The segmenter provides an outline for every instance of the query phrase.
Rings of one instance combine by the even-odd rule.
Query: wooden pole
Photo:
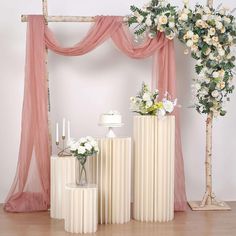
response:
[[[47,22],[95,22],[95,17],[93,16],[48,16],[45,18]],[[23,22],[27,22],[28,20],[28,15],[21,15],[21,21]],[[123,20],[125,22],[127,22],[128,18],[129,17],[124,17]]]
[[[50,152],[52,155],[52,141],[51,128],[50,111],[51,110],[50,105],[50,88],[49,81],[48,64],[48,50],[46,47],[45,52],[45,68],[46,66],[45,78],[47,82],[47,87],[48,101],[48,127],[50,143]],[[47,0],[42,0],[42,10],[46,25],[47,23],[48,25],[48,19],[47,21],[48,15],[48,5]]]
[[[201,203],[201,207],[203,207],[206,205],[212,205],[213,196],[212,189],[212,136],[213,118],[213,114],[211,113],[209,113],[206,120],[206,151],[205,164],[206,182],[206,190],[205,194]]]

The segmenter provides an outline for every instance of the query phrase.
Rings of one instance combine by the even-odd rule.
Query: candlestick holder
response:
[[[68,148],[65,144],[65,138],[67,137],[63,136],[62,137],[62,147],[59,146],[60,143],[58,142],[60,141],[56,142],[56,143],[58,151],[58,155],[59,157],[63,157],[72,156],[72,155],[69,150],[69,146]]]

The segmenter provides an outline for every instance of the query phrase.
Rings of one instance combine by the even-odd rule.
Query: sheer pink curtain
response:
[[[17,174],[5,205],[5,210],[18,212],[44,210],[48,209],[49,201],[49,142],[47,126],[47,86],[45,78],[45,72],[46,70],[44,62],[45,56],[45,46],[59,54],[69,56],[78,56],[87,53],[95,48],[111,37],[120,50],[133,58],[142,58],[154,55],[159,60],[154,60],[154,68],[159,67],[158,73],[154,73],[154,80],[160,78],[159,83],[169,84],[168,88],[172,88],[171,92],[175,97],[175,63],[173,55],[173,42],[167,40],[161,32],[156,39],[148,39],[142,46],[134,47],[126,27],[123,25],[121,17],[106,16],[96,17],[95,23],[91,28],[86,37],[79,43],[72,47],[66,48],[61,47],[54,37],[53,34],[45,24],[42,16],[30,16],[28,26],[28,46],[26,68],[26,75],[24,105],[22,121],[22,134]],[[186,206],[185,188],[176,189],[180,186],[184,186],[184,178],[182,156],[180,151],[176,160],[176,173],[178,173],[175,186],[175,200],[176,210],[184,210]],[[35,188],[33,177],[29,175],[31,168],[36,171],[37,175],[35,181],[39,188]],[[177,142],[177,150],[181,150],[181,143]],[[167,74],[165,69],[172,72]],[[177,138],[181,136],[176,132]],[[164,49],[168,46],[168,50]],[[163,91],[167,87],[163,87]]]
[[[49,158],[50,154],[50,146],[48,128],[48,120],[47,108],[48,104],[47,83],[45,78],[46,70],[44,61],[45,55],[44,30],[44,23],[41,19],[41,17],[30,17],[27,32],[27,42],[25,79],[24,98],[22,114],[21,138],[17,171],[15,178],[7,199],[4,209],[11,212],[25,212],[47,210],[49,206],[50,180]]]

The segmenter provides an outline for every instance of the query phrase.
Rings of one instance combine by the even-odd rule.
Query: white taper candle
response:
[[[63,119],[63,123],[62,136],[65,137],[65,123],[66,121],[64,117]]]
[[[70,122],[69,120],[67,124],[68,128],[67,126],[68,130],[67,131],[68,135],[68,139],[69,141],[71,136],[70,133]]]
[[[60,124],[56,123],[56,141],[58,144],[59,140],[59,125]]]

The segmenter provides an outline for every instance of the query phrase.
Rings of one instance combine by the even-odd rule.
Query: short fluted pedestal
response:
[[[175,143],[175,116],[167,116],[162,119],[159,119],[155,116],[135,116],[134,119],[134,219],[147,222],[166,222],[172,220],[174,216],[174,165]]]
[[[50,214],[51,218],[62,219],[64,219],[65,211],[65,186],[67,183],[71,183],[75,182],[75,158],[73,157],[64,157],[52,156],[51,159],[51,207]]]
[[[65,230],[72,233],[92,233],[96,232],[97,228],[97,189],[96,185],[89,185],[85,187],[81,186],[77,186],[76,184],[67,184],[65,188],[66,198],[65,224]]]
[[[96,182],[98,186],[98,208],[99,216],[98,214],[99,223],[112,224],[122,224],[130,221],[131,185],[131,138],[102,138],[98,140],[100,152],[95,159],[97,168],[97,178]]]

